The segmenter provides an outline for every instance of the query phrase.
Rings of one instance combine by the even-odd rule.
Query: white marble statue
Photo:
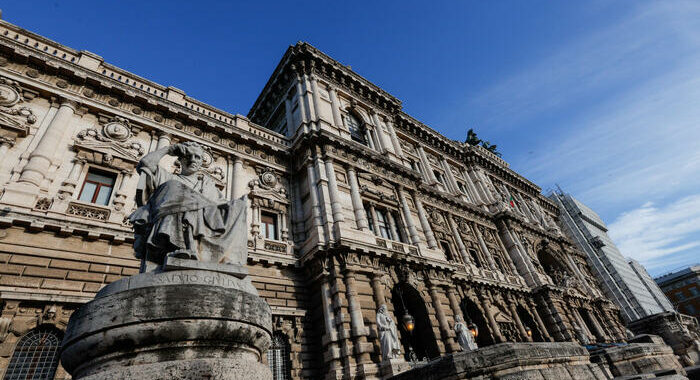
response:
[[[381,351],[383,360],[388,360],[400,357],[401,351],[399,340],[395,323],[389,314],[388,309],[386,305],[381,305],[377,312],[377,325],[379,332]]]
[[[129,217],[134,226],[136,234],[134,245],[136,258],[162,265],[166,256],[198,260],[203,262],[246,265],[247,255],[246,197],[230,201],[226,199],[208,176],[199,173],[202,163],[204,151],[200,145],[194,142],[186,142],[159,149],[146,155],[140,160],[137,169],[141,176],[137,192],[137,203],[141,206]],[[177,174],[171,173],[159,166],[160,160],[168,154],[179,158],[181,171]]]
[[[478,347],[471,332],[469,330],[463,320],[462,315],[457,315],[454,328],[455,328],[456,336],[458,342],[463,352],[464,351],[469,351],[476,350]]]

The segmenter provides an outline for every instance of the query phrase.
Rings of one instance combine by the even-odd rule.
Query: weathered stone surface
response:
[[[670,347],[662,343],[633,343],[626,346],[606,348],[591,352],[591,361],[595,363],[600,363],[610,368],[611,373],[615,376],[625,376],[636,375],[661,371],[676,371],[680,374],[685,374],[684,370]],[[660,338],[651,335],[649,339],[654,338],[660,340]]]
[[[180,272],[146,273],[122,280],[103,289],[97,297],[72,315],[64,338],[62,358],[63,367],[77,379],[120,379],[125,378],[154,379],[169,378],[206,379],[213,378],[232,379],[237,377],[221,377],[223,373],[238,374],[254,371],[260,375],[245,378],[269,378],[270,371],[260,362],[270,343],[271,313],[268,305],[256,295],[246,290],[252,287],[251,283],[228,275],[201,271],[184,271]],[[171,378],[163,374],[175,374]]]
[[[610,379],[607,373],[602,369],[590,362],[587,350],[581,345],[566,343],[505,343],[484,347],[474,351],[452,354],[425,365],[400,374],[390,378],[394,380],[420,379],[425,380],[471,379]]]

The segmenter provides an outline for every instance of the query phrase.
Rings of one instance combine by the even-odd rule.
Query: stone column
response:
[[[460,315],[464,316],[463,315],[463,313],[460,307],[459,302],[455,294],[454,288],[451,286],[446,286],[445,289],[449,302],[450,302],[450,306],[455,316]]]
[[[235,157],[234,160],[232,176],[232,186],[231,195],[232,199],[236,199],[241,197],[244,193],[242,190],[242,186],[244,185],[243,170],[243,159],[240,157]]]
[[[601,327],[598,322],[596,318],[592,314],[590,310],[584,309],[584,311],[587,315],[593,326],[592,326],[594,331],[592,331],[594,335],[595,335],[599,342],[604,342],[606,339],[606,334]]]
[[[447,219],[453,234],[458,247],[458,250],[465,264],[470,262],[469,256],[466,248],[459,232],[459,230],[452,216],[453,215],[448,214]]]
[[[429,291],[431,296],[431,300],[433,304],[441,331],[441,335],[443,338],[443,342],[447,348],[448,352],[454,352],[459,350],[454,346],[456,345],[453,336],[454,335],[450,328],[439,298],[438,289],[436,285],[431,282],[428,283]]]
[[[359,186],[357,176],[354,167],[348,167],[347,170],[348,177],[348,181],[350,185],[351,193],[351,199],[356,222],[357,228],[362,231],[368,229],[368,223],[364,207],[359,189]]]
[[[366,336],[367,332],[364,323],[360,304],[357,299],[357,292],[355,282],[355,273],[351,270],[346,270],[345,274],[346,296],[348,304],[348,311],[350,315],[351,331],[351,335],[354,341],[354,349],[356,362],[359,364],[369,362],[369,353],[363,352],[363,347],[366,342]]]
[[[502,343],[506,341],[502,335],[499,327],[495,319],[491,309],[492,308],[492,304],[487,294],[482,293],[482,300],[487,319],[492,330],[494,335],[495,341],[498,343]]]
[[[314,227],[316,228],[319,235],[320,242],[322,242],[326,239],[323,233],[323,222],[321,214],[320,204],[318,194],[317,184],[314,166],[312,163],[307,163],[307,174],[308,184],[312,208],[313,222]]]
[[[319,111],[320,107],[319,106],[320,102],[319,93],[319,89],[316,77],[312,75],[310,77],[310,81],[312,94],[312,98],[313,106],[315,113],[314,121],[317,122],[322,119]]]
[[[488,190],[480,177],[478,169],[469,170],[469,174],[474,182],[477,189],[479,190],[481,198],[483,199],[486,204],[490,204],[495,202],[495,200]]]
[[[376,112],[371,111],[371,116],[377,132],[378,137],[380,141],[380,144],[385,152],[387,152],[391,154],[395,154],[394,148],[389,138],[381,126],[379,118]]]
[[[305,95],[301,76],[297,74],[297,81],[296,86],[298,102],[298,107],[299,107],[301,123],[305,124],[309,121],[309,117],[308,112],[305,105]]]
[[[401,240],[401,238],[400,234],[402,233],[399,229],[395,221],[391,212],[387,212],[387,217],[390,231],[391,239],[397,241]],[[394,234],[395,233],[399,234],[399,236],[393,236]]]
[[[381,235],[377,219],[377,215],[375,207],[375,203],[371,202],[369,204],[369,210],[371,214],[372,224],[372,229],[375,235],[380,236],[382,236]]]
[[[401,146],[390,118],[386,117],[385,116],[384,120],[390,135],[391,141],[393,145],[395,153],[400,157],[403,157],[403,154]]]
[[[314,122],[317,118],[316,113],[316,109],[314,106],[313,93],[310,101],[309,96],[310,88],[311,86],[309,82],[309,77],[306,73],[302,76],[303,88],[303,97],[301,98],[306,106],[307,110],[307,120],[310,122]]]
[[[386,304],[384,289],[383,285],[381,281],[383,274],[376,272],[372,274],[371,285],[373,290],[375,303],[377,310],[381,305]]]
[[[468,173],[465,168],[462,172],[462,176],[465,181],[466,187],[469,193],[470,193],[470,197],[475,204],[479,205],[485,203],[481,197]]]
[[[528,335],[524,325],[517,311],[516,301],[510,298],[509,302],[509,307],[512,317],[514,320],[523,339],[529,342],[533,341],[531,337]],[[527,326],[532,329],[533,327]]]
[[[325,162],[326,174],[328,179],[329,193],[331,205],[331,209],[335,228],[339,229],[340,225],[344,220],[337,181],[333,161],[326,157]]]
[[[449,186],[452,190],[453,193],[460,194],[459,188],[456,180],[448,162],[443,158],[442,157],[441,162],[441,163],[445,171],[447,179]]]
[[[474,228],[479,244],[481,247],[488,262],[489,266],[492,270],[496,270],[498,269],[495,263],[491,253],[484,241],[483,237],[480,230],[478,226],[474,226],[476,227]]]
[[[425,175],[426,175],[429,181],[433,184],[438,182],[425,152],[422,146],[418,145],[415,147],[419,154],[419,156],[421,160],[426,171]]]
[[[60,106],[56,114],[35,148],[29,157],[29,161],[23,169],[18,182],[28,183],[37,187],[41,185],[46,176],[58,149],[61,148],[60,143],[63,139],[64,135],[70,131],[70,123],[78,105],[74,102],[65,100]]]
[[[331,342],[338,340],[335,324],[335,316],[331,302],[331,297],[330,290],[327,277],[323,276],[321,280],[321,293],[322,307],[326,332],[326,339]]]
[[[59,190],[59,194],[64,194],[64,198],[71,198],[74,194],[84,166],[87,160],[80,158],[76,157],[73,161],[73,165],[67,179],[62,183],[62,186]]]
[[[328,241],[334,241],[338,236],[335,232],[333,213],[331,205],[331,195],[330,195],[328,178],[324,161],[319,155],[316,155],[315,160],[316,188],[318,192],[318,196],[320,208],[323,218],[324,227]]]
[[[530,307],[529,308],[537,323],[540,331],[543,337],[550,342],[554,341],[550,335],[548,331],[537,310],[536,305],[532,299],[528,299],[527,302]]]
[[[423,207],[422,201],[416,196],[414,198],[414,202],[418,211],[419,218],[426,238],[427,242],[429,248],[434,249],[438,247],[437,243],[435,239],[434,234],[427,218],[426,213]]]
[[[344,127],[341,116],[340,111],[340,105],[339,101],[337,97],[337,91],[335,87],[329,85],[328,90],[331,102],[332,113],[333,115],[333,120],[336,128],[340,129],[344,129]]]
[[[409,233],[410,240],[413,245],[417,245],[420,243],[420,239],[417,228],[415,226],[412,215],[405,196],[403,189],[399,187],[397,190],[398,196],[407,226]]]
[[[119,184],[119,188],[114,197],[113,202],[115,210],[118,211],[125,212],[124,207],[127,202],[127,198],[129,190],[129,182],[131,178],[131,171],[127,170],[121,170],[121,180]]]

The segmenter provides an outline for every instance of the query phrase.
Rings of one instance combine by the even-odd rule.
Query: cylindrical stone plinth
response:
[[[157,273],[144,273],[118,281],[104,288],[94,300],[84,305],[71,316],[64,339],[61,358],[63,366],[75,379],[88,380],[126,379],[140,380],[171,379],[273,379],[269,368],[261,361],[271,342],[271,312],[266,302],[260,298],[248,278],[242,280],[229,275],[201,270],[186,270]]]

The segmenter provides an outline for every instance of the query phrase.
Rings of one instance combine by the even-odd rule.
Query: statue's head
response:
[[[378,312],[381,313],[386,313],[388,312],[388,308],[387,308],[386,304],[383,304],[379,307]]]
[[[196,173],[202,167],[204,151],[198,143],[194,142],[186,142],[181,144],[184,147],[182,155],[180,158],[181,169],[180,172],[183,175],[190,175]]]
[[[463,319],[461,315],[457,315],[455,318],[456,322],[463,322]]]

